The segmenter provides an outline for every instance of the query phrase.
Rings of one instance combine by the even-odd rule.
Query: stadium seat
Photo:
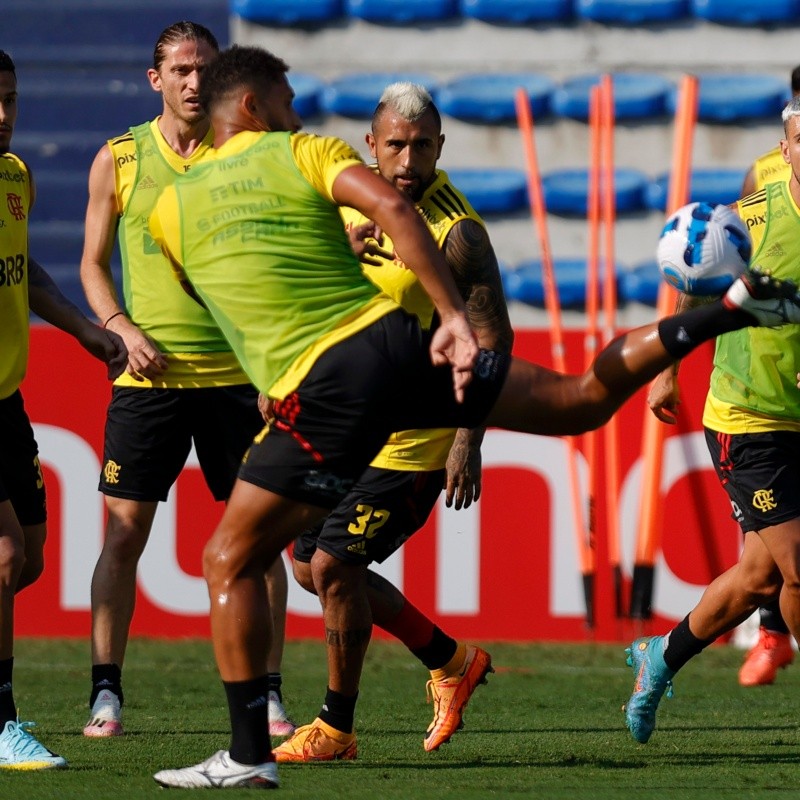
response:
[[[585,216],[587,212],[588,171],[582,168],[553,171],[542,178],[542,186],[545,205],[548,212],[567,215]],[[618,169],[614,172],[616,209],[618,213],[633,212],[646,209],[646,202],[645,198],[648,181],[647,176],[637,170],[629,169]]]
[[[571,20],[574,15],[574,0],[460,0],[460,9],[463,16],[470,17],[493,23],[501,23],[517,25],[524,24],[555,22],[559,23]]]
[[[652,260],[627,269],[618,270],[618,283],[619,303],[635,302],[655,306],[657,302],[658,294],[663,281],[657,263]]]
[[[550,110],[550,99],[555,87],[554,82],[545,76],[531,73],[503,73],[501,74],[471,74],[462,76],[443,85],[437,93],[436,101],[441,112],[455,118],[486,123],[498,123],[515,119],[515,91],[520,87],[525,89],[530,99],[534,117],[546,116]]]
[[[357,118],[371,118],[377,104],[384,89],[390,84],[397,81],[408,81],[423,85],[434,95],[437,87],[435,81],[428,75],[412,73],[364,73],[346,75],[332,81],[323,89],[321,96],[321,105],[324,112]]]
[[[751,0],[691,0],[691,11],[695,17],[719,23],[744,26],[759,25],[769,25],[787,23],[796,23],[800,18],[800,2],[796,0],[770,0],[766,2],[756,3]]]
[[[458,169],[446,170],[455,187],[462,191],[477,212],[482,215],[514,212],[528,207],[527,182],[524,172],[513,169],[481,169]]]
[[[457,0],[345,0],[345,11],[350,16],[381,24],[396,24],[405,25],[427,21],[438,21],[456,17],[459,13]]]
[[[708,74],[699,76],[698,119],[705,122],[730,123],[749,119],[772,118],[778,125],[782,109],[791,96],[790,87],[785,79],[770,75],[760,74]],[[670,111],[674,111],[677,101],[677,90],[673,90],[667,98],[667,106]]]
[[[541,260],[529,260],[521,263],[516,268],[501,272],[504,291],[508,300],[513,300],[539,306],[545,306],[545,296],[542,264]],[[585,259],[562,258],[553,260],[553,270],[561,306],[567,308],[580,308],[585,305],[586,291],[587,267]],[[602,285],[600,291],[602,295]]]
[[[296,95],[293,102],[294,107],[301,119],[305,120],[319,115],[321,110],[321,97],[325,84],[317,77],[303,73],[289,72],[288,77],[289,82]]]
[[[342,0],[285,0],[230,0],[230,9],[232,13],[248,21],[267,25],[296,26],[328,23],[342,16],[344,12]]]
[[[158,94],[153,91],[147,79],[145,68],[125,72],[99,72],[90,78],[81,70],[64,70],[49,77],[21,74],[19,84],[20,95],[25,99],[20,104],[26,131],[48,131],[57,126],[58,130],[80,130],[89,128],[97,133],[93,134],[98,148],[103,138],[120,134],[132,125],[152,119],[161,112],[162,103]]]
[[[691,172],[689,202],[698,202],[703,201],[715,204],[729,204],[737,200],[740,196],[740,192],[746,169],[698,169]],[[648,208],[662,211],[666,209],[669,186],[669,177],[666,173],[648,183],[645,196]]]
[[[72,220],[82,223],[84,219],[88,197],[88,172],[78,170],[60,171],[46,169],[34,172],[36,190],[36,201],[30,217],[32,221]],[[97,142],[97,150],[103,142]]]
[[[577,0],[576,9],[578,17],[598,22],[621,25],[642,25],[679,20],[689,16],[689,5],[688,0]]]
[[[32,169],[37,180],[40,170],[49,169],[58,171],[77,170],[87,176],[92,162],[97,152],[104,142],[98,138],[95,132],[78,130],[70,131],[27,131],[22,128],[14,133],[13,145],[15,153],[19,154]]]
[[[666,113],[668,100],[674,87],[669,80],[658,75],[643,73],[617,73],[612,76],[613,82],[615,115],[617,120],[644,119],[660,117]],[[552,110],[556,115],[584,121],[588,120],[589,114],[590,90],[600,82],[601,75],[582,75],[567,80],[554,91],[551,101]]]

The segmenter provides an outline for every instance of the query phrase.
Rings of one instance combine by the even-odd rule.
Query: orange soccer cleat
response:
[[[338,760],[354,760],[357,756],[356,737],[354,733],[346,734],[328,725],[317,717],[311,724],[299,727],[291,737],[274,749],[273,753],[278,763],[329,761]]]
[[[759,630],[759,637],[757,643],[747,654],[738,675],[740,686],[749,687],[772,684],[775,680],[779,669],[787,666],[794,661],[794,652],[789,634],[771,631],[761,626]]]
[[[427,684],[428,697],[434,701],[434,718],[427,730],[423,744],[426,751],[436,750],[443,744],[449,741],[453,734],[463,726],[463,712],[478,685],[486,682],[487,674],[494,671],[489,653],[476,646],[468,645],[464,664],[457,675],[437,681],[431,679]]]

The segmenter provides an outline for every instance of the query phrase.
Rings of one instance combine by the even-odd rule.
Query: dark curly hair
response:
[[[0,50],[0,71],[7,71],[15,74],[15,66],[13,61],[9,54],[2,50]]]
[[[236,88],[244,85],[252,87],[267,88],[280,79],[290,69],[285,62],[262,48],[234,45],[220,54],[204,71],[200,81],[199,102],[208,114],[216,103]]]

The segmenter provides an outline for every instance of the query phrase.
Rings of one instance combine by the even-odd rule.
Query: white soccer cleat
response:
[[[117,695],[105,688],[98,695],[92,708],[89,720],[83,730],[83,735],[87,737],[102,738],[123,735],[123,730],[121,719],[121,705]]]
[[[791,280],[780,280],[756,269],[749,269],[734,282],[723,298],[724,304],[729,308],[739,308],[754,317],[759,326],[776,326],[788,323],[796,324],[800,323],[800,297],[796,286]]]
[[[297,726],[288,716],[276,692],[270,690],[268,697],[269,732],[272,737],[290,737],[295,731]]]
[[[228,751],[220,750],[202,763],[181,769],[163,770],[154,775],[155,781],[163,787],[178,788],[256,788],[268,789],[278,788],[279,784],[277,769],[277,765],[274,761],[253,765],[241,764],[231,759]]]

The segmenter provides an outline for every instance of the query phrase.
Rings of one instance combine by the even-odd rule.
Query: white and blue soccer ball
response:
[[[680,208],[668,218],[659,238],[657,249],[657,261],[663,278],[676,289],[688,295],[701,296],[721,296],[746,269],[751,257],[751,239],[745,224],[737,214],[727,206],[695,201]]]

